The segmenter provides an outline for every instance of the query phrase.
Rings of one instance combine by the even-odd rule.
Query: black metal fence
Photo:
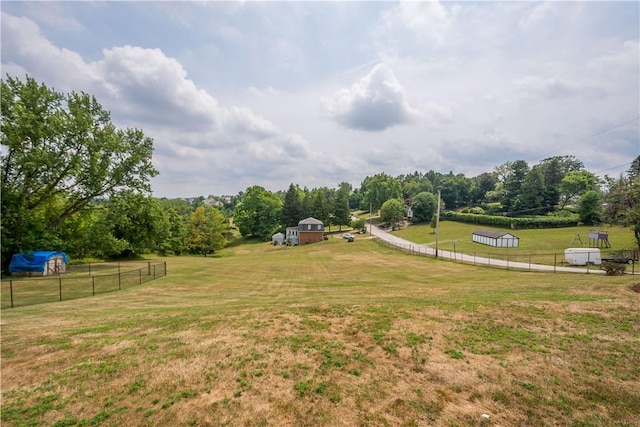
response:
[[[156,263],[148,262],[144,264],[136,263],[139,268],[131,269],[131,263],[108,263],[68,267],[66,274],[54,276],[14,278],[0,282],[0,308],[8,308],[87,297],[102,293],[126,289],[167,275],[167,269],[166,262]]]

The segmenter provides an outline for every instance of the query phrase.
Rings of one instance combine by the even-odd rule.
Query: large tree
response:
[[[188,243],[190,248],[194,251],[202,254],[206,257],[208,253],[214,252],[224,246],[226,242],[225,234],[228,226],[228,222],[224,215],[215,208],[210,206],[199,206],[190,216],[188,226]]]
[[[380,211],[380,217],[383,222],[390,223],[395,230],[395,226],[404,218],[406,211],[404,204],[401,200],[395,198],[385,201],[382,205]]]
[[[22,80],[8,76],[1,83],[0,93],[2,109],[0,125],[2,176],[2,251],[3,265],[7,265],[8,257],[15,251],[45,248],[56,241],[56,229],[75,214],[87,209],[96,197],[113,195],[122,190],[150,193],[149,179],[157,174],[151,162],[154,142],[138,129],[118,129],[111,123],[110,115],[93,96],[85,93],[60,93],[28,77]]]
[[[303,219],[302,212],[302,198],[303,194],[301,189],[298,186],[291,183],[284,197],[284,201],[281,213],[281,222],[284,227],[296,226],[301,219]]]
[[[280,228],[281,209],[283,204],[280,198],[275,194],[266,190],[260,186],[253,186],[248,188],[243,195],[242,202],[238,204],[234,210],[233,223],[237,225],[240,232],[243,236],[250,237],[257,237],[265,241],[269,240],[273,234]]]
[[[412,198],[411,202],[412,212],[412,222],[417,223],[430,221],[437,209],[437,196],[429,192],[420,192]]]
[[[368,209],[370,208],[375,211],[381,208],[382,204],[389,199],[400,199],[402,196],[401,186],[399,181],[385,173],[381,173],[370,177],[366,177],[362,184],[362,190],[364,193],[363,208]]]
[[[350,186],[346,186],[341,184],[338,190],[337,190],[333,199],[331,220],[332,224],[338,225],[340,231],[343,226],[349,226],[351,223],[351,212],[349,206],[348,197],[350,190]]]

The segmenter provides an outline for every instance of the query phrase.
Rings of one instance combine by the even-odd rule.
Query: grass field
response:
[[[158,259],[167,262],[168,276],[123,290],[87,298],[2,310],[2,426],[139,426],[320,426],[484,426],[640,426],[640,294],[632,291],[638,277],[518,272],[470,266],[398,253],[363,238],[350,243],[338,238],[302,247],[275,247],[265,243],[242,244],[222,251],[215,257],[179,257]]]
[[[529,262],[552,265],[558,263],[564,259],[564,249],[571,247],[589,247],[589,231],[595,228],[589,226],[569,227],[550,229],[536,229],[508,230],[443,220],[440,224],[438,247],[443,250],[460,252],[476,256],[506,259],[522,262]],[[509,232],[519,238],[519,248],[498,248],[472,242],[472,233],[480,229],[488,229]],[[621,251],[638,248],[631,229],[620,226],[611,226],[601,228],[608,233],[611,248],[602,248],[602,257]],[[398,236],[419,244],[426,244],[435,248],[435,230],[426,224],[408,226],[394,232]],[[575,238],[579,235],[582,243]]]

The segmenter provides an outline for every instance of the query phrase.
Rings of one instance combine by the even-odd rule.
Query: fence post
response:
[[[139,284],[143,283],[142,282],[142,269],[139,269]]]
[[[59,300],[62,301],[62,278],[59,278]]]
[[[118,277],[118,289],[121,290],[121,274],[119,270]]]
[[[14,281],[10,280],[9,282],[10,286],[10,294],[11,308],[15,307],[14,306],[13,291],[12,282]]]
[[[148,270],[147,275],[151,275],[151,263],[152,262],[148,261]]]
[[[168,275],[167,274],[167,265],[166,261],[162,264],[164,264],[164,276]]]
[[[529,254],[529,271],[531,271],[531,254]]]
[[[558,254],[554,253],[554,273],[556,272],[557,260],[557,255]]]
[[[156,265],[154,265],[153,268],[153,277],[155,281],[156,275]]]
[[[95,295],[95,276],[91,276],[92,278],[92,295],[96,296]]]

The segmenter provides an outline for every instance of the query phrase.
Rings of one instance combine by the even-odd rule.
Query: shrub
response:
[[[626,265],[625,264],[610,262],[604,262],[601,267],[605,272],[606,276],[612,276],[621,275],[625,274],[626,269]]]
[[[575,226],[577,222],[577,216],[566,217],[552,216],[516,217],[512,217],[492,215],[481,215],[469,213],[461,213],[450,211],[446,211],[441,214],[441,219],[481,225],[517,229],[543,228],[564,227],[568,227]]]

